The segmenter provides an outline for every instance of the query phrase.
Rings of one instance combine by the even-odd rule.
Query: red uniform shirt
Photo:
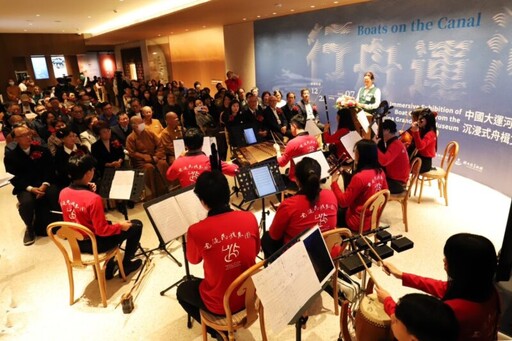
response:
[[[277,161],[280,167],[284,167],[288,162],[291,162],[290,165],[289,175],[288,176],[291,181],[295,181],[295,165],[292,159],[295,157],[303,155],[317,150],[319,146],[317,141],[315,137],[311,136],[306,133],[301,133],[287,143],[285,150],[281,157],[277,159]]]
[[[226,79],[225,82],[227,89],[233,91],[235,94],[238,90],[238,89],[242,87],[242,82],[240,78],[229,78],[231,79]]]
[[[497,340],[497,329],[499,314],[499,298],[495,291],[488,300],[482,303],[474,302],[463,299],[449,299],[444,302],[451,307],[459,323],[459,340],[488,341]],[[423,277],[411,274],[403,273],[402,280],[402,285],[421,290],[438,298],[442,298],[445,294],[447,289],[447,282]],[[391,315],[395,313],[396,304],[391,297],[387,297],[384,302],[384,307],[387,314]]]
[[[377,173],[377,170],[371,169],[366,169],[355,174],[352,178],[345,192],[342,192],[338,184],[335,182],[331,184],[331,188],[335,194],[340,207],[348,207],[345,217],[346,223],[348,228],[353,231],[359,233],[360,223],[360,216],[364,203],[374,194],[381,190],[388,188],[384,172]],[[371,212],[367,211],[365,217],[365,222],[363,231],[368,231],[371,227]]]
[[[275,240],[282,240],[286,243],[304,231],[318,224],[322,232],[332,229],[336,227],[337,211],[337,203],[336,198],[333,192],[324,188],[320,193],[317,203],[312,207],[304,194],[297,194],[283,201],[279,206],[269,231],[271,238]]]
[[[424,157],[432,158],[436,156],[436,146],[437,136],[435,132],[431,131],[427,132],[423,138],[420,137],[419,131],[414,132],[412,131],[411,133],[415,142],[415,146],[418,150],[418,154]]]
[[[344,136],[350,132],[350,130],[346,128],[340,128],[342,129],[338,129],[332,136],[329,132],[324,132],[323,135],[324,141],[325,143],[334,144],[336,147],[336,154],[338,158],[341,158],[344,153],[348,156],[349,154],[346,149],[344,145],[342,144],[340,139]]]
[[[193,264],[197,264],[203,260],[204,278],[199,287],[201,298],[208,310],[216,314],[224,315],[223,297],[228,286],[241,274],[255,263],[255,259],[260,249],[260,241],[258,223],[253,213],[242,211],[232,211],[207,217],[203,220],[190,226],[187,235],[187,259]],[[230,300],[230,309],[234,312],[245,308],[244,296],[239,296],[234,293]]]
[[[387,145],[387,149],[385,153],[378,149],[378,159],[381,166],[385,168],[385,172],[387,177],[391,179],[399,181],[403,183],[407,183],[409,177],[410,169],[409,159],[406,148],[402,142],[395,138],[394,137],[390,144]]]
[[[85,188],[78,188],[66,187],[60,192],[59,201],[62,211],[64,221],[78,223],[90,229],[96,236],[108,236],[120,234],[121,230],[121,224],[110,224],[106,221],[102,199],[99,195]]]
[[[187,156],[187,155],[178,157],[168,169],[166,173],[166,178],[171,181],[178,179],[182,188],[196,183],[197,179],[202,172],[211,170],[210,159],[206,154],[200,153],[202,154]],[[222,171],[225,175],[234,176],[238,168],[237,165],[222,162]]]

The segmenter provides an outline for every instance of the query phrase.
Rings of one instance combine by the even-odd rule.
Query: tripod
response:
[[[187,281],[195,279],[197,278],[190,274],[189,265],[188,261],[186,257],[186,239],[185,235],[182,235],[182,245],[184,257],[185,269],[185,276],[184,276],[179,280],[170,286],[160,292],[161,297],[162,296],[166,294],[165,293],[173,288],[186,281]],[[187,315],[187,327],[190,329],[192,326],[192,320],[190,315]],[[168,254],[173,258],[172,255]],[[178,263],[180,266],[182,265]]]

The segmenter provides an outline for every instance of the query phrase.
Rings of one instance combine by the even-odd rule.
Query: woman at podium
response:
[[[369,113],[373,113],[379,105],[381,101],[381,93],[380,89],[376,87],[374,83],[375,79],[374,74],[371,71],[365,72],[363,80],[364,86],[360,88],[356,96],[357,106]]]

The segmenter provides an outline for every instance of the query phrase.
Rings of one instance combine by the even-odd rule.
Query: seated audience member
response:
[[[185,129],[194,128],[199,128],[199,127],[196,121],[195,114],[195,99],[193,98],[189,98],[191,99],[187,99],[186,106],[181,119],[182,119],[182,125],[183,125]]]
[[[132,130],[130,123],[130,121],[127,114],[123,112],[118,114],[118,124],[111,127],[112,133],[123,145],[123,147],[126,143],[126,141],[127,137],[131,134]]]
[[[151,107],[147,106],[146,106],[142,108],[142,116],[146,129],[152,131],[155,135],[159,136],[160,134],[163,130],[164,129],[162,125],[158,119],[153,119],[153,112]]]
[[[49,210],[59,210],[58,203],[58,189],[55,185],[54,180],[54,169],[52,157],[48,149],[38,144],[33,143],[31,131],[25,126],[15,126],[11,133],[16,143],[16,147],[11,150],[6,148],[4,160],[5,170],[15,176],[10,181],[14,188],[12,193],[17,196],[19,207],[18,211],[26,227],[23,241],[26,246],[30,245],[34,243],[36,234],[42,235],[46,235],[46,226],[54,220]]]
[[[91,147],[91,152],[97,163],[96,168],[99,176],[102,177],[104,173],[104,168],[113,168],[118,169],[122,167],[125,155],[123,145],[117,140],[112,138],[111,129],[107,122],[103,121],[99,121],[93,128],[96,135],[100,137]]]
[[[168,167],[164,149],[160,139],[156,134],[145,128],[145,125],[141,117],[135,116],[130,119],[130,123],[132,127],[132,132],[128,137],[126,141],[126,149],[131,160],[133,168],[144,170],[146,186],[150,189],[152,195],[147,195],[146,199],[150,199],[167,193],[167,184],[165,180],[164,175]]]
[[[287,180],[289,186],[296,187],[291,183],[295,181],[295,165],[292,159],[295,157],[315,151],[319,148],[318,142],[314,136],[310,136],[305,130],[305,118],[301,115],[297,115],[292,118],[290,125],[291,129],[291,134],[295,137],[289,141],[282,156],[279,145],[274,144],[277,154],[277,161],[280,167],[285,167],[290,161],[290,168]]]
[[[190,263],[197,264],[203,261],[204,279],[197,278],[181,283],[177,290],[177,299],[186,312],[193,317],[196,321],[200,322],[200,309],[206,310],[217,315],[224,315],[223,297],[227,288],[237,277],[254,264],[260,247],[260,240],[257,220],[252,212],[240,211],[233,211],[229,205],[229,186],[226,177],[217,170],[203,172],[198,178],[194,191],[204,207],[208,212],[208,217],[201,221],[190,226],[187,235],[187,258]],[[239,311],[245,307],[244,296],[233,295],[230,300],[230,307],[233,312]],[[235,235],[234,239],[220,238],[225,235]],[[216,332],[212,329],[207,329],[213,337],[217,336]]]
[[[181,187],[186,187],[195,183],[199,175],[203,172],[211,170],[210,159],[202,150],[204,135],[196,128],[190,128],[185,132],[184,143],[187,150],[185,154],[178,157],[168,169],[166,175],[169,181],[179,180]],[[221,161],[222,172],[227,175],[234,176],[239,166]]]
[[[321,167],[317,161],[308,157],[304,157],[296,166],[296,182],[299,190],[295,195],[284,200],[279,206],[268,232],[263,235],[262,242],[262,246],[266,259],[285,244],[304,231],[317,225],[322,232],[332,229],[336,227],[337,211],[337,201],[333,191],[326,189],[321,189],[320,182]]]
[[[292,117],[299,113],[299,109],[296,105],[295,102],[296,96],[294,92],[288,92],[286,96],[286,104],[281,107],[286,118],[288,123],[288,129],[290,129],[290,122]]]
[[[383,151],[378,147],[378,160],[380,164],[384,169],[390,193],[395,194],[402,193],[405,189],[409,178],[410,170],[409,158],[404,144],[397,139],[396,134],[397,130],[395,121],[390,120],[386,120],[382,123],[383,137],[383,141],[378,142],[378,145],[382,143]]]
[[[499,297],[493,282],[497,266],[497,258],[495,249],[491,241],[482,236],[466,233],[459,233],[448,238],[444,247],[444,268],[447,273],[448,281],[436,280],[403,272],[388,262],[384,262],[383,269],[386,273],[402,280],[402,285],[421,290],[442,300],[452,309],[459,323],[459,333],[458,340],[470,340],[487,341],[496,340],[497,336],[500,306]],[[383,302],[385,310],[389,315],[395,314],[398,308],[389,293],[381,289],[377,289],[379,300]]]
[[[142,119],[142,107],[139,99],[135,98],[135,95],[134,98],[131,99],[127,112],[129,117],[130,118],[134,116],[141,117]]]
[[[70,122],[70,129],[74,131],[79,137],[81,133],[85,132],[88,128],[87,124],[84,118],[84,113],[82,107],[78,105],[76,105],[71,108],[70,113],[71,117]]]
[[[175,112],[178,116],[178,117],[182,118],[183,111],[181,106],[178,104],[175,93],[169,92],[163,105],[163,109],[162,109],[164,113],[173,112]]]
[[[331,134],[330,129],[330,123],[325,123],[323,135],[324,142],[329,144],[334,147],[330,147],[329,150],[335,154],[337,158],[341,158],[345,156],[349,156],[348,152],[342,143],[340,139],[351,131],[356,131],[354,124],[352,120],[351,113],[349,109],[341,109],[337,111],[336,117],[337,125],[336,132],[333,134]]]
[[[57,137],[57,132],[62,129],[67,128],[66,123],[62,121],[58,121],[54,123],[54,129],[52,129],[52,132],[50,136],[47,141],[47,145],[53,157],[55,155],[58,147],[62,145],[62,141],[61,139]],[[79,140],[78,135],[77,137],[75,133],[76,138],[75,139],[75,143],[79,144]]]
[[[98,122],[98,117],[95,115],[89,115],[85,117],[85,121],[87,128],[87,130],[83,132],[79,135],[80,137],[81,144],[89,150],[90,153],[91,149],[92,144],[96,142],[98,138],[96,134],[95,134],[93,130],[93,126]]]
[[[195,121],[202,132],[206,135],[208,135],[209,128],[215,126],[213,118],[209,112],[209,108],[203,104],[202,99],[195,99],[194,103],[194,107]]]
[[[265,129],[262,122],[264,118],[263,115],[263,111],[259,108],[258,103],[258,97],[250,92],[247,96],[247,109],[243,112],[244,118],[245,116],[249,120],[249,124],[255,131],[258,142],[262,142],[268,139],[271,139],[269,132]]]
[[[394,314],[390,315],[391,319],[391,328],[396,340],[401,341],[454,341],[458,340],[458,322],[451,307],[439,299],[425,294],[412,293],[402,297],[397,304]],[[386,292],[382,290],[379,292]]]
[[[299,109],[299,114],[301,114],[308,120],[313,120],[317,124],[318,128],[322,131],[324,130],[324,125],[320,122],[319,117],[319,113],[318,113],[316,105],[310,101],[310,90],[304,87],[301,91],[301,101],[297,102],[297,106]]]
[[[289,137],[293,137],[289,134],[287,134],[287,126],[288,124],[284,115],[283,111],[277,107],[278,99],[274,96],[269,96],[269,104],[263,112],[264,119],[263,122],[263,126],[272,133],[278,138],[282,140],[285,135],[289,135]]]
[[[432,158],[436,156],[437,146],[437,142],[436,113],[431,112],[430,109],[425,109],[420,115],[418,121],[413,123],[411,127],[411,133],[413,137],[415,147],[418,151],[417,155],[422,161],[420,172],[421,173],[427,172],[432,169]]]
[[[172,165],[176,157],[174,150],[174,146],[173,141],[176,139],[183,139],[183,131],[180,125],[179,117],[176,113],[172,112],[168,112],[165,117],[166,123],[166,128],[161,132],[160,137],[161,141],[164,148],[168,164]]]
[[[377,147],[373,141],[363,139],[356,143],[355,148],[355,156],[356,168],[348,186],[344,192],[339,186],[337,182],[340,173],[335,173],[332,177],[331,188],[335,194],[338,201],[339,208],[337,226],[343,227],[347,227],[354,232],[359,233],[360,225],[360,217],[363,205],[374,194],[384,189],[388,188],[384,172],[378,162]],[[368,231],[371,227],[371,212],[367,209],[363,231]]]
[[[40,137],[45,141],[49,141],[48,140],[52,133],[54,133],[55,129],[55,125],[57,121],[54,114],[46,111],[42,113],[41,117],[35,120],[34,123],[35,129]]]
[[[95,234],[99,253],[105,252],[126,241],[123,263],[124,270],[126,275],[138,269],[142,263],[141,259],[132,260],[138,247],[142,231],[142,222],[138,220],[124,221],[112,224],[106,220],[102,198],[91,189],[96,187],[90,183],[94,176],[94,169],[95,159],[90,155],[75,155],[69,159],[68,172],[72,182],[70,186],[63,189],[60,194],[59,199],[64,221],[80,224],[88,228]],[[82,253],[93,253],[92,245],[89,239],[77,242]],[[115,266],[114,259],[111,259],[107,265],[105,276],[109,279],[113,278]]]
[[[65,122],[67,124],[69,124],[70,118],[67,113],[67,111],[60,102],[58,98],[56,97],[51,97],[49,100],[49,105],[46,110],[51,112],[56,116],[57,120],[61,120]]]
[[[278,89],[276,90],[274,90],[273,94],[277,99],[277,107],[280,108],[281,108],[287,104],[287,102],[283,99],[283,95],[281,91]]]
[[[116,115],[114,114],[112,105],[108,102],[104,102],[104,103],[99,104],[102,114],[99,116],[99,120],[107,122],[110,126],[112,126],[117,125],[118,121]]]
[[[232,147],[240,147],[246,145],[244,138],[243,129],[251,127],[250,120],[252,119],[240,110],[240,104],[238,100],[233,100],[230,104],[230,112],[224,112],[222,120],[225,124],[228,134],[229,138],[229,142]]]
[[[85,146],[77,144],[76,134],[67,127],[62,129],[61,129],[56,132],[56,137],[61,140],[62,144],[56,148],[54,160],[56,172],[56,183],[60,190],[68,186],[70,182],[67,170],[68,162],[70,157],[77,154],[90,154],[89,150]]]

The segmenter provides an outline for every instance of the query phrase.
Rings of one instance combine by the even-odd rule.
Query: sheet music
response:
[[[252,178],[254,183],[259,197],[263,197],[270,194],[276,193],[277,191],[272,174],[270,172],[268,166],[261,166],[263,167],[258,167],[250,170]]]
[[[184,140],[182,139],[174,139],[173,142],[174,152],[177,159],[186,149],[185,148]]]
[[[211,154],[211,144],[213,143],[217,144],[216,139],[215,137],[209,137],[205,136],[203,140],[202,151],[208,156],[212,155]],[[180,156],[186,150],[185,146],[184,141],[183,139],[175,139],[174,141],[173,139],[173,144],[176,157]]]
[[[304,306],[311,297],[321,290],[321,287],[312,264],[310,260],[304,244],[301,242],[297,242],[266,268],[254,275],[252,277],[258,296],[263,303],[266,323],[274,333],[278,333],[290,323],[293,318]]]
[[[310,135],[315,136],[323,134],[321,133],[323,132],[319,129],[314,120],[307,120],[306,122],[305,129],[309,134]]]
[[[5,173],[0,174],[0,187],[6,186],[6,185],[10,184],[10,180],[15,176],[7,172]]]
[[[183,216],[180,208],[175,197],[169,197],[150,206],[147,209],[158,231],[166,243],[186,233],[188,229],[189,225]]]
[[[109,195],[109,199],[131,200],[130,199],[134,181],[135,172],[132,170],[116,170],[114,176],[110,190]]]
[[[368,114],[364,111],[362,110],[357,113],[357,119],[361,125],[365,132],[368,132],[369,124],[369,122],[366,115]]]
[[[357,142],[362,139],[360,135],[355,131],[351,131],[351,132],[347,134],[340,138],[341,143],[343,144],[352,159],[356,158],[355,157],[354,151],[354,147]]]
[[[193,190],[189,190],[180,194],[175,197],[179,208],[185,220],[187,227],[184,233],[187,231],[189,226],[206,218],[207,212],[195,194]]]
[[[297,165],[303,158],[308,157],[314,159],[320,164],[321,168],[321,173],[320,175],[321,179],[325,179],[325,178],[329,177],[329,170],[330,168],[328,163],[322,151],[320,150],[314,152],[306,154],[293,158],[295,165]]]

